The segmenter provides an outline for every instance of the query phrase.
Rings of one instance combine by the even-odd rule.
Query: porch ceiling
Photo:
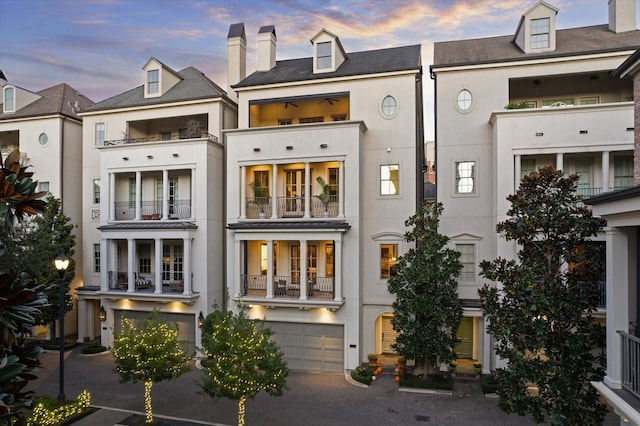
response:
[[[193,305],[199,297],[200,293],[193,293],[189,295],[180,294],[156,293],[145,293],[137,292],[117,291],[111,290],[109,291],[104,291],[96,292],[96,294],[113,301],[125,299],[135,301],[145,301],[159,303],[182,302],[189,305]]]
[[[302,230],[312,230],[316,229],[321,230],[326,230],[347,231],[351,226],[345,221],[279,221],[265,220],[263,221],[228,223],[228,229],[233,230],[268,230],[279,229]]]

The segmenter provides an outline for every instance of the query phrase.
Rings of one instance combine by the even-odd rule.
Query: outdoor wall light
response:
[[[327,148],[328,145],[324,143],[322,144],[320,144],[320,148],[324,149]]]
[[[255,152],[259,152],[262,150],[258,147],[254,147],[253,150]]]
[[[103,306],[100,306],[99,317],[100,321],[102,322],[106,321],[107,317],[107,315],[106,311]]]
[[[203,327],[204,321],[205,319],[201,310],[198,317],[198,327],[201,328]]]
[[[391,152],[391,147],[387,147],[386,152],[389,153]]]
[[[123,157],[121,158],[125,161],[128,161],[129,159],[129,157]]]
[[[293,150],[293,146],[289,145],[285,147],[287,148],[285,149],[289,150]]]

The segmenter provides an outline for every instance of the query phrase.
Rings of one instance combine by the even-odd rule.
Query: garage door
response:
[[[195,316],[188,314],[165,313],[161,313],[161,319],[166,322],[172,325],[177,322],[179,329],[179,340],[187,342],[188,353],[195,353]],[[148,316],[151,312],[141,311],[114,310],[114,329],[117,334],[122,330],[122,317],[126,318],[134,323],[142,323]]]
[[[312,371],[329,372],[344,372],[344,327],[340,325],[333,325],[298,323],[276,322],[265,322],[265,325],[274,331],[273,338],[283,351],[289,369]]]

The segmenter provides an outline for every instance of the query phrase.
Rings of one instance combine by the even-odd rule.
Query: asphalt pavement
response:
[[[323,426],[327,424],[357,426],[388,425],[478,425],[504,426],[534,425],[528,418],[506,414],[497,408],[496,399],[484,398],[477,378],[457,378],[452,395],[427,394],[401,391],[389,370],[368,387],[357,386],[341,374],[311,373],[291,371],[287,379],[288,388],[282,397],[274,397],[261,393],[246,402],[246,425],[284,426],[288,425]],[[79,347],[65,353],[65,369],[64,392],[68,399],[75,399],[82,390],[88,390],[91,396],[91,405],[100,409],[74,424],[74,426],[110,426],[122,424],[134,424],[132,415],[144,413],[144,392],[142,383],[120,383],[111,353],[90,356],[82,355]],[[237,425],[237,402],[224,399],[216,400],[199,392],[198,383],[204,373],[192,364],[192,370],[175,381],[167,381],[154,384],[152,390],[152,404],[155,419],[171,426],[216,425]],[[28,385],[40,396],[57,396],[59,391],[59,353],[48,351],[41,355],[42,368],[37,374],[39,379]],[[606,424],[619,425],[612,414]]]

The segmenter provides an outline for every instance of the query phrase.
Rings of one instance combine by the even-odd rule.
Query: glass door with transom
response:
[[[305,170],[302,169],[298,170],[285,170],[285,193],[284,216],[295,217],[300,217],[304,215],[304,203],[305,189],[304,185],[305,181]]]
[[[170,243],[168,244],[163,244],[163,282],[167,283],[176,282],[183,282],[183,248],[182,244],[174,243]]]
[[[396,353],[392,346],[395,342],[398,334],[393,328],[392,323],[392,316],[388,315],[382,315],[382,354],[394,354]]]

